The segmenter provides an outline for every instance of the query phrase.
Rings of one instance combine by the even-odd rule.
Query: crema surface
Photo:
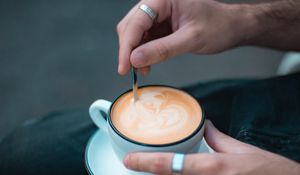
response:
[[[167,87],[161,87],[151,86],[138,89],[139,98],[138,102],[134,102],[132,92],[125,94],[117,100],[113,107],[112,114],[112,120],[116,128],[123,134],[129,138],[136,141],[149,144],[165,144],[175,142],[187,137],[195,131],[201,122],[202,116],[202,111],[197,101],[188,94],[179,90]]]
[[[197,129],[202,119],[202,111],[197,101],[188,94],[179,90],[167,87],[161,87],[152,86],[148,87],[139,88],[138,92],[139,96],[139,100],[134,103],[133,93],[131,92],[125,94],[117,100],[113,107],[111,116],[114,125],[120,132],[129,138],[136,141],[149,144],[165,144],[175,142],[187,137]]]

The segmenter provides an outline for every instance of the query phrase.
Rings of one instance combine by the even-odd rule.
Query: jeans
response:
[[[241,141],[257,146],[261,148],[284,156],[294,160],[300,163],[300,73],[290,75],[261,80],[227,80],[196,84],[181,88],[193,95],[200,103],[203,107],[206,115],[221,131]],[[97,129],[92,123],[88,115],[88,109],[79,109],[75,110],[56,112],[51,113],[37,120],[32,120],[27,122],[0,141],[0,174],[8,175],[13,174],[87,174],[84,163],[84,151],[89,138]]]

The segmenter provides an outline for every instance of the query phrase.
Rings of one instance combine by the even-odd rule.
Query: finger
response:
[[[123,37],[122,37],[127,25],[129,17],[133,15],[135,11],[141,3],[140,1],[139,3],[134,6],[127,14],[118,24],[117,27],[117,32],[119,41],[119,45],[121,46],[122,40]],[[124,75],[127,73],[130,68],[130,63],[128,61],[124,60],[121,59],[121,55],[126,55],[131,54],[127,51],[130,49],[125,49],[120,47],[119,50],[119,57],[118,72],[119,74]],[[124,47],[126,47],[125,45]]]
[[[129,19],[133,16],[135,12],[139,7],[142,3],[143,2],[140,2],[138,3],[132,8],[131,9],[123,19],[118,23],[117,27],[117,31],[119,38],[119,44],[121,43],[121,39],[120,41],[123,32],[124,32],[128,23]]]
[[[128,155],[124,158],[124,163],[126,167],[132,170],[157,174],[174,174],[172,171],[172,161],[175,153],[132,153]],[[185,175],[189,175],[200,174],[200,172],[204,174],[216,174],[214,173],[221,165],[223,160],[219,159],[216,155],[217,154],[202,153],[200,154],[189,154],[185,156],[184,162],[183,169],[181,174]]]
[[[125,159],[124,158],[124,163],[127,168],[137,171],[147,172],[157,174],[172,174],[171,167],[172,159],[174,154],[172,153],[132,153],[128,155],[127,155]]]
[[[196,154],[192,154],[186,155],[183,168],[182,175],[191,175],[200,174],[210,175],[214,175],[218,174],[217,171],[221,169],[224,160],[222,160],[218,154],[204,153],[200,153]]]
[[[211,146],[216,152],[231,153],[244,153],[256,150],[257,148],[248,144],[241,142],[221,132],[217,129],[215,127],[212,123],[212,122],[208,120],[206,121],[205,132],[205,138],[209,146]]]
[[[147,66],[155,64],[163,61],[171,57],[179,54],[188,51],[190,47],[188,43],[189,43],[190,39],[190,35],[187,34],[187,31],[181,29],[171,34],[162,38],[157,39],[146,43],[140,46],[133,50],[130,57],[130,61],[133,66],[138,68]]]
[[[133,49],[139,45],[142,39],[145,32],[150,29],[153,24],[153,20],[144,12],[138,8],[137,8],[134,13],[130,18],[128,21],[127,25],[124,32],[122,32],[119,36],[120,43],[119,60],[119,67],[118,72],[121,74],[125,74],[129,71],[130,67],[130,54]],[[163,20],[167,18],[168,15],[170,15],[170,4],[172,4],[168,1],[155,0],[149,1],[148,1],[143,4],[147,4],[150,8],[156,12],[158,16],[157,20],[158,22]]]

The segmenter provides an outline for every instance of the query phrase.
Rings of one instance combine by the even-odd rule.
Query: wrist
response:
[[[269,45],[265,42],[268,42],[267,38],[275,38],[282,35],[285,35],[285,32],[294,26],[295,23],[299,22],[300,11],[296,9],[300,7],[300,2],[296,2],[295,0],[287,0],[285,1],[275,1],[264,3],[242,4],[237,4],[233,5],[237,15],[238,25],[240,37],[240,45],[258,45],[263,44]]]
[[[248,4],[233,4],[231,7],[233,14],[235,14],[234,18],[235,24],[235,34],[236,34],[239,45],[245,45],[254,44],[255,42],[254,40],[259,36],[266,31],[265,26],[264,28],[265,25],[260,24],[261,22],[258,17],[260,13],[258,9],[254,8],[253,7],[252,5]]]

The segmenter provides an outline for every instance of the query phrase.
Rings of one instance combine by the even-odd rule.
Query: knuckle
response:
[[[157,42],[156,48],[158,55],[160,59],[160,60],[164,60],[166,59],[171,55],[170,50],[165,44],[161,42]]]
[[[191,49],[196,50],[198,50],[204,46],[205,40],[205,35],[203,29],[201,27],[195,26],[197,27],[192,27],[189,31],[188,33],[190,33],[189,37],[189,41],[190,39],[191,43],[194,43],[194,48]]]
[[[150,166],[151,172],[162,173],[163,173],[163,172],[165,169],[167,163],[167,159],[166,157],[161,155],[157,155],[155,160],[153,160],[153,163],[151,167]]]
[[[128,155],[128,161],[129,167],[136,170],[140,170],[141,166],[141,161],[139,157],[140,156],[138,156],[134,153],[132,153]]]
[[[123,23],[121,22],[119,22],[116,27],[116,31],[119,33],[121,33],[121,32],[123,28]]]
[[[192,39],[196,40],[194,41],[200,41],[198,40],[202,39],[203,35],[202,37],[203,33],[203,30],[199,29],[201,28],[196,27],[192,27],[191,29],[191,33],[190,31]]]
[[[199,169],[199,162],[193,161],[190,163],[190,166],[191,170],[195,170]]]
[[[206,171],[207,172],[213,172],[218,169],[222,169],[221,168],[223,165],[223,163],[221,159],[215,156],[208,156],[205,161],[204,163],[203,161],[202,168],[202,169]]]
[[[135,165],[136,170],[141,171],[143,168],[143,163],[139,157],[140,156],[136,156],[135,159],[135,163],[136,167]]]
[[[147,29],[146,24],[145,26],[145,22],[144,24],[140,19],[139,21],[130,23],[133,27],[135,27],[138,32],[145,32]]]

